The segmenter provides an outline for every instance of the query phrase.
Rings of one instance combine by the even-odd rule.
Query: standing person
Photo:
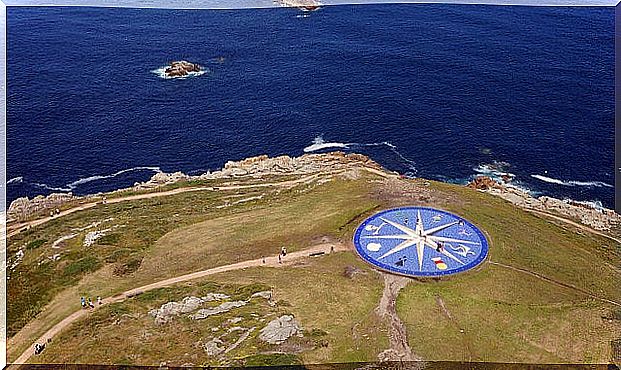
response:
[[[278,262],[281,263],[282,263],[282,253],[278,255]]]
[[[85,297],[82,296],[81,299],[81,304],[82,308],[86,308],[86,302]]]
[[[437,245],[436,251],[442,253],[444,249],[443,243],[442,242],[438,242]]]
[[[334,253],[334,245],[331,245],[330,252],[330,254]]]
[[[92,301],[90,297],[88,297],[88,305],[90,308],[94,308],[93,302]]]
[[[102,301],[100,296],[97,296],[97,304],[100,305],[102,304]]]

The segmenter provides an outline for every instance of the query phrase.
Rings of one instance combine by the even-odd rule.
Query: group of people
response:
[[[92,308],[96,307],[95,306],[92,301],[90,297],[86,297],[82,296],[81,299],[81,304],[82,308],[88,308],[86,307]],[[97,296],[97,304],[100,305],[102,304],[102,301],[100,296]]]
[[[50,213],[50,217],[53,217],[60,214],[60,211],[57,207],[55,210],[51,210]]]

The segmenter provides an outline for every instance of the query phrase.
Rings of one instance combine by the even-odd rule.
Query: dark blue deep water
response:
[[[225,162],[261,154],[296,155],[321,146],[367,154],[388,168],[409,175],[463,183],[477,173],[508,172],[515,175],[515,184],[540,194],[585,201],[597,201],[612,209],[614,199],[614,9],[443,5],[364,5],[328,7],[303,18],[296,9],[200,10],[157,10],[82,8],[8,8],[8,100],[7,143],[8,199],[65,190],[83,194],[115,189],[148,179],[156,169],[196,173],[220,168]],[[184,79],[166,80],[152,72],[172,60],[186,59],[209,67],[209,73]]]

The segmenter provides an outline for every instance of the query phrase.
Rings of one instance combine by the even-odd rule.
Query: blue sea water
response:
[[[612,209],[614,203],[614,8],[598,8],[388,4],[326,7],[303,18],[296,9],[194,10],[70,8],[7,8],[8,101],[7,108],[7,199],[61,191],[85,194],[125,187],[148,179],[156,170],[197,173],[220,168],[226,162],[260,154],[297,155],[336,149],[367,154],[386,167],[408,175],[462,183],[478,173],[513,173],[514,184],[540,194],[583,201],[597,201]],[[162,79],[155,71],[171,60],[185,59],[209,67],[204,75],[180,79]]]

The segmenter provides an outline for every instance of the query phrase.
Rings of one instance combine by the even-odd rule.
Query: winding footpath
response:
[[[334,252],[340,252],[349,250],[346,245],[338,243],[327,243],[317,245],[311,248],[290,253],[283,259],[283,263],[278,263],[278,256],[274,256],[263,258],[255,259],[208,269],[163,280],[150,284],[132,289],[111,297],[103,298],[101,306],[124,301],[142,293],[155,289],[166,287],[179,283],[200,278],[207,276],[225,272],[263,266],[270,267],[278,267],[290,265],[297,260],[305,258],[313,258],[313,255],[323,255],[332,253],[332,246]],[[44,343],[51,339],[74,322],[94,311],[100,307],[93,309],[81,309],[68,316],[50,329],[35,341],[35,343]],[[32,346],[21,354],[10,368],[13,369],[19,369],[21,364],[25,364],[33,354]]]
[[[310,181],[322,174],[316,173],[299,179],[273,183],[267,183],[243,185],[226,186],[216,187],[189,187],[179,188],[167,191],[157,191],[134,195],[123,197],[112,198],[107,200],[105,204],[110,204],[161,197],[191,192],[206,191],[235,190],[253,188],[269,187],[274,186],[289,186],[296,185],[300,183]],[[102,201],[97,201],[84,204],[62,211],[58,215],[44,217],[39,219],[13,225],[7,226],[7,238],[15,235],[31,227],[39,226],[48,222],[76,212],[92,208],[98,205],[102,205]]]
[[[312,181],[321,176],[330,175],[332,176],[340,174],[348,170],[347,168],[329,173],[323,172],[319,172],[304,176],[298,179],[279,182],[240,185],[200,187],[187,187],[179,188],[167,191],[157,191],[157,188],[152,192],[122,197],[111,198],[106,201],[106,204],[112,204],[130,201],[147,199],[167,196],[191,192],[233,190],[271,187],[276,186],[285,187],[289,187]],[[34,220],[7,226],[7,232],[6,237],[9,238],[31,227],[39,226],[48,222],[76,212],[89,209],[102,204],[101,200],[76,206],[60,212],[59,214],[52,216],[48,216]],[[361,166],[355,166],[350,169],[362,169],[370,173],[378,175],[385,178],[396,178],[400,176],[386,172],[369,167]],[[240,179],[230,179],[234,181]]]

